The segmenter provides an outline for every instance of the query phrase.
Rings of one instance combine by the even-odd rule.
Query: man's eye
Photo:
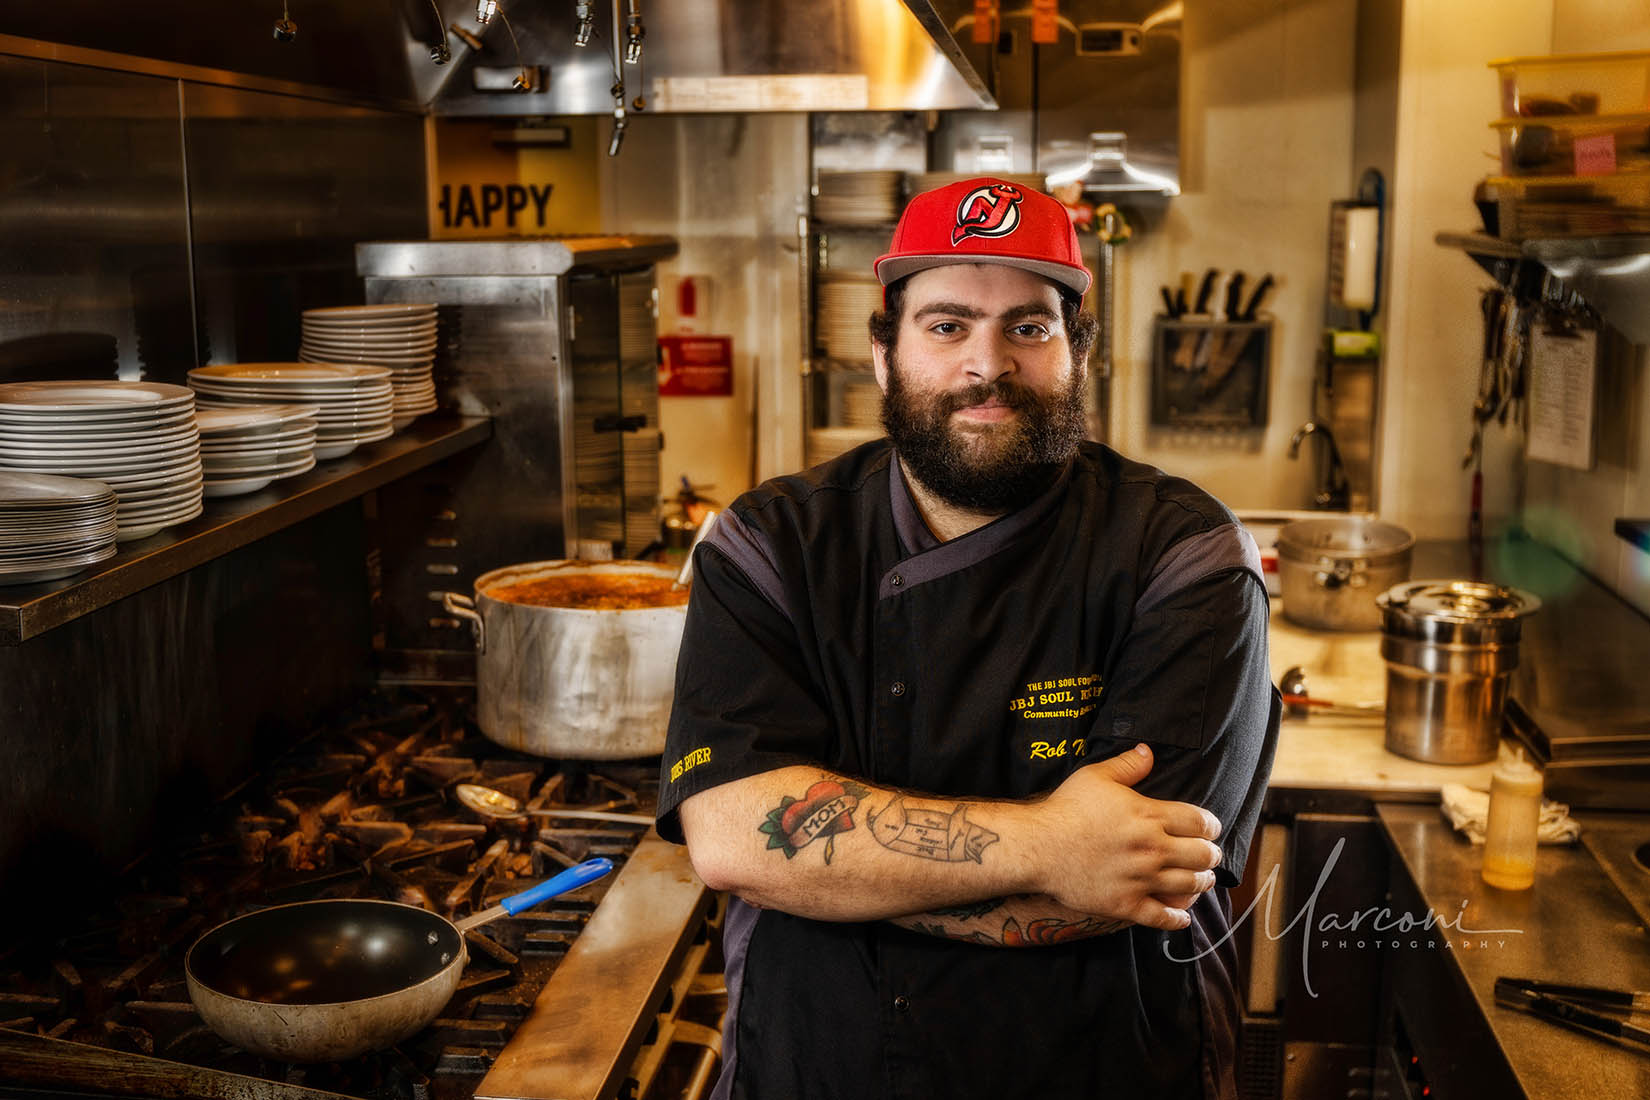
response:
[[[1050,338],[1050,332],[1043,324],[1031,322],[1024,322],[1013,327],[1012,333],[1019,338],[1040,341],[1045,341]]]
[[[930,331],[940,335],[949,335],[957,333],[961,331],[961,325],[953,321],[940,321],[930,327]]]

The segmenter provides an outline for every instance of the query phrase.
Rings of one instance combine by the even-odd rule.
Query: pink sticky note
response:
[[[1612,132],[1587,136],[1577,136],[1574,141],[1575,175],[1580,176],[1612,174],[1617,171],[1615,136]]]

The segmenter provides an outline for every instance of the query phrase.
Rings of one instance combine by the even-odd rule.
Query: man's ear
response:
[[[874,337],[870,342],[875,378],[880,389],[886,396],[887,390],[887,370],[886,349]]]

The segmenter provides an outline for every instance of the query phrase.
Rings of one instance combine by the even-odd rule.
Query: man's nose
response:
[[[1000,333],[988,330],[975,333],[970,343],[964,365],[971,381],[988,383],[1018,370],[1016,350],[1010,341]]]

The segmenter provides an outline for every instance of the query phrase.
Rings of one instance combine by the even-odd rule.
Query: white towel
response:
[[[1474,845],[1484,844],[1490,796],[1488,792],[1471,788],[1461,784],[1447,784],[1441,790],[1441,809],[1454,828],[1464,833]],[[1580,824],[1569,816],[1569,807],[1565,804],[1542,799],[1537,835],[1539,844],[1573,843],[1581,833]]]

